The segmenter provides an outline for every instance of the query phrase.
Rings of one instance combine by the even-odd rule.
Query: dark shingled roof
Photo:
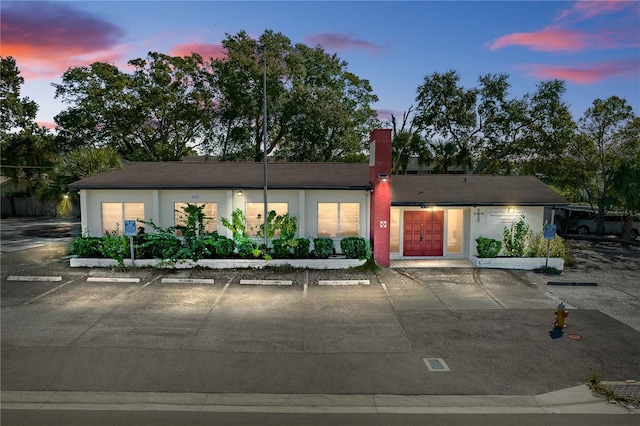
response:
[[[526,205],[551,206],[569,204],[566,200],[534,176],[504,176],[482,175],[395,175],[390,178],[392,193],[392,205],[396,206],[435,205],[445,206],[449,205],[454,206]]]
[[[534,176],[450,175],[394,175],[390,178],[392,191],[392,206],[412,206],[433,205],[448,206],[535,205],[543,206],[566,205],[567,201]],[[125,162],[123,169],[100,173],[71,184],[69,188],[76,189],[252,189],[263,188],[263,163],[257,162]],[[368,164],[356,163],[268,163],[268,189],[371,189],[368,177]]]
[[[263,173],[263,163],[257,162],[125,162],[123,169],[105,172],[80,180],[70,185],[71,189],[190,189],[199,188],[222,189],[248,189],[264,187]],[[356,163],[268,163],[268,188],[277,189],[369,189],[368,164]]]

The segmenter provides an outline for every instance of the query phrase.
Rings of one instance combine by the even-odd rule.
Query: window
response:
[[[182,225],[186,225],[186,215],[183,209],[189,204],[199,207],[204,206],[203,211],[205,218],[204,223],[205,227],[204,228],[205,232],[210,233],[216,232],[218,219],[217,214],[217,203],[188,203],[178,202],[174,204],[174,221],[176,226]],[[176,232],[176,236],[182,236],[182,231],[178,229]]]
[[[250,236],[256,236],[257,231],[261,229],[264,223],[264,203],[257,203],[247,202],[245,204],[246,226],[247,234]],[[268,212],[275,211],[277,215],[284,215],[288,213],[288,203],[268,203],[267,208]],[[279,232],[277,232],[275,236],[279,236]]]
[[[318,237],[340,237],[359,236],[360,226],[359,220],[360,218],[360,203],[318,203]]]
[[[144,203],[102,203],[102,227],[105,233],[110,233],[117,230],[119,235],[123,235],[124,229],[124,220],[135,220],[144,219]],[[136,224],[136,229],[144,225],[138,221]]]
[[[390,253],[400,253],[400,209],[392,207],[390,214]]]
[[[448,212],[447,239],[447,253],[462,253],[463,220],[463,209],[449,209]]]

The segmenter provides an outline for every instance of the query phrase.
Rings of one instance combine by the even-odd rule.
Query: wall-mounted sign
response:
[[[388,226],[388,224],[386,220],[381,220],[380,223],[380,228],[387,228]]]
[[[523,216],[527,217],[526,216],[526,210],[522,209],[516,209],[512,208],[508,209],[507,208],[503,209],[486,209],[486,224],[493,225],[510,225],[514,222],[518,220]]]

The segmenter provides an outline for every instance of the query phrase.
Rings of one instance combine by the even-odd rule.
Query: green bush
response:
[[[365,238],[360,237],[347,237],[340,240],[340,245],[342,253],[348,258],[353,259],[360,259],[365,258],[367,250],[367,246]]]
[[[529,225],[525,223],[524,216],[521,216],[519,220],[513,223],[510,228],[504,227],[503,230],[504,253],[509,256],[518,257],[525,257],[527,246],[529,245],[532,234],[532,232]]]
[[[215,235],[213,244],[214,254],[217,257],[230,257],[234,252],[235,248],[235,244],[233,240],[224,236],[222,236],[216,233]]]
[[[72,240],[71,246],[69,250],[69,255],[76,256],[82,258],[100,258],[104,257],[101,250],[103,239],[99,237],[94,237],[82,236],[76,238]]]
[[[100,251],[104,257],[113,259],[117,261],[119,265],[124,265],[124,257],[130,258],[130,251],[129,238],[125,236],[120,236],[118,226],[115,230],[105,234],[105,236],[102,241],[102,245]]]
[[[257,244],[252,239],[247,238],[236,242],[236,246],[237,250],[239,256],[243,258],[252,258],[257,257],[256,254],[257,252],[259,257],[260,251]]]
[[[273,258],[287,258],[291,256],[292,252],[292,248],[290,244],[288,244],[289,240],[282,238],[277,238],[272,240],[273,252]]]
[[[549,241],[549,257],[558,258],[565,258],[567,255],[567,249],[564,241],[561,237],[557,235],[551,240],[544,239],[544,233],[541,232],[534,235],[531,240],[527,250],[527,256],[532,257],[547,257],[547,241]]]
[[[502,243],[500,241],[479,236],[476,240],[477,244],[477,249],[478,257],[483,258],[492,258],[497,257],[502,247]]]
[[[313,240],[314,244],[314,253],[316,257],[325,259],[332,255],[334,251],[334,241],[330,238],[324,237],[320,237]]]
[[[138,249],[142,258],[152,258],[164,260],[177,260],[181,258],[183,246],[182,242],[179,238],[175,236],[175,227],[162,228],[157,225],[151,220],[141,222],[150,226],[155,232],[137,236],[142,242],[139,244]]]
[[[308,258],[310,254],[310,240],[306,238],[296,238],[295,241],[295,245],[293,249],[294,257],[299,258]]]

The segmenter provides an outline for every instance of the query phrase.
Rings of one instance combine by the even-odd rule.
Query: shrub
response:
[[[257,244],[252,240],[248,238],[245,238],[239,241],[236,241],[236,245],[237,251],[239,256],[243,258],[252,258],[256,257],[256,251],[259,257],[260,251]]]
[[[306,238],[298,238],[294,240],[296,244],[293,249],[294,255],[297,258],[308,258],[310,253],[310,240]]]
[[[527,250],[527,255],[531,257],[546,257],[547,253],[547,241],[549,241],[549,257],[564,258],[567,256],[567,250],[564,241],[560,236],[556,235],[553,240],[548,240],[544,239],[544,233],[541,232],[534,235],[531,240]]]
[[[210,236],[213,240],[212,244],[213,250],[212,256],[213,255],[217,257],[227,257],[231,256],[234,252],[235,248],[235,244],[233,240],[224,236],[214,233],[216,234],[210,234]]]
[[[477,245],[477,249],[478,257],[483,258],[492,258],[496,257],[499,253],[502,247],[502,243],[500,241],[480,236],[476,239]]]
[[[532,232],[529,225],[525,223],[524,216],[521,216],[519,220],[513,223],[510,228],[504,227],[503,232],[504,251],[506,255],[516,257],[521,257],[525,256],[526,250],[531,238]]]
[[[69,255],[76,256],[82,258],[99,258],[104,257],[101,252],[102,242],[102,238],[98,237],[81,236],[76,238],[72,240],[71,246],[69,250]]]
[[[366,255],[367,247],[366,240],[361,237],[346,237],[341,240],[340,243],[342,253],[348,258],[353,259],[363,259]]]
[[[316,257],[325,259],[332,255],[334,251],[334,241],[330,238],[324,237],[320,237],[313,240],[314,244],[314,252]]]
[[[157,225],[151,220],[141,222],[150,226],[156,232],[145,234],[143,241],[139,246],[139,250],[144,255],[140,257],[150,257],[163,260],[168,259],[175,261],[180,258],[183,245],[181,240],[175,236],[175,227],[162,228]]]
[[[116,260],[121,267],[124,263],[124,257],[130,257],[130,251],[129,238],[125,236],[120,236],[118,226],[115,230],[105,234],[105,236],[102,241],[102,245],[100,251],[103,256]]]
[[[272,239],[273,251],[273,258],[285,258],[289,257],[292,253],[292,248],[289,243],[289,240],[282,238]]]

